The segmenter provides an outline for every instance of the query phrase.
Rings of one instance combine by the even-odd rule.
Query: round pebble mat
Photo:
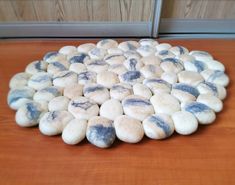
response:
[[[78,144],[86,137],[89,142],[97,147],[104,148],[110,147],[117,138],[123,142],[132,143],[140,142],[145,134],[150,139],[160,140],[168,138],[175,132],[182,135],[190,135],[197,131],[199,125],[205,125],[213,123],[216,118],[216,113],[223,109],[222,101],[226,96],[226,87],[230,81],[225,72],[224,65],[215,59],[208,52],[196,50],[190,51],[182,46],[172,46],[166,43],[159,43],[155,40],[149,39],[142,39],[138,41],[125,41],[120,43],[110,39],[103,39],[96,44],[90,43],[82,44],[78,46],[65,46],[58,50],[46,53],[44,57],[27,65],[24,72],[18,73],[12,77],[9,84],[8,103],[10,107],[16,111],[15,119],[17,124],[22,127],[29,127],[38,126],[41,133],[48,136],[61,135],[64,142],[71,145]]]

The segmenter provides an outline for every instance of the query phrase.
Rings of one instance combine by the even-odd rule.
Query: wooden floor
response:
[[[0,185],[7,185],[11,184],[24,185],[45,184],[76,185],[80,184],[87,185],[115,184],[126,185],[166,185],[170,184],[179,185],[211,185],[230,185],[235,184],[235,89],[234,85],[235,75],[235,40],[174,40],[166,41],[174,45],[183,45],[191,50],[196,49],[204,50],[209,52],[218,60],[224,63],[227,72],[231,80],[228,90],[228,97],[224,102],[224,110],[218,114],[215,122],[209,126],[201,126],[196,134],[189,136],[182,136],[175,134],[169,139],[162,141],[151,140],[146,138],[141,142],[137,144],[127,144],[122,142],[116,141],[113,147],[109,149],[100,149],[93,146],[86,141],[76,146],[69,146],[63,143],[60,137],[49,137],[41,135],[37,128],[21,128],[15,124],[14,118],[15,112],[9,109],[6,102],[9,80],[15,73],[23,71],[26,65],[33,60],[41,59],[45,52],[58,49],[62,46],[72,44],[77,45],[82,42],[76,41],[15,41],[1,40],[0,45],[0,140]]]

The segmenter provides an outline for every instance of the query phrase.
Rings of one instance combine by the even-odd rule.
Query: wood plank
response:
[[[74,146],[69,146],[64,144],[60,137],[49,137],[41,135],[37,128],[21,128],[15,124],[14,116],[15,112],[9,109],[6,102],[9,80],[15,73],[23,71],[28,63],[34,60],[41,59],[46,52],[56,50],[65,45],[78,45],[85,42],[95,42],[95,40],[35,40],[37,41],[29,40],[0,40],[0,77],[1,81],[0,92],[0,184],[9,185],[30,185],[53,184],[62,185],[66,184],[73,185],[81,184],[86,185],[102,184],[117,185],[158,185],[162,184],[167,185],[173,184],[188,185],[201,185],[205,184],[210,185],[235,184],[235,180],[234,176],[235,172],[235,102],[235,88],[234,84],[235,78],[235,65],[233,65],[235,54],[234,50],[235,46],[235,40],[210,40],[163,40],[160,42],[167,42],[173,45],[182,45],[191,50],[196,49],[204,50],[210,52],[214,57],[225,65],[226,71],[231,79],[231,83],[228,88],[228,96],[224,102],[224,110],[218,114],[215,122],[209,126],[200,126],[198,132],[190,136],[182,136],[175,134],[169,139],[162,141],[156,141],[145,138],[139,144],[129,144],[117,141],[111,149],[99,149],[91,145],[85,140],[81,144]]]
[[[154,0],[39,0],[0,0],[0,22],[32,21],[39,22],[44,21],[49,22],[51,21],[56,22],[67,21],[65,22],[78,21],[151,21],[153,14]]]
[[[163,18],[167,18],[186,19],[234,19],[235,17],[235,5],[234,1],[230,0],[165,0],[163,4],[162,15]]]

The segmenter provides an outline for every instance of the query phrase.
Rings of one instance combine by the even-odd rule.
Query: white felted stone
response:
[[[106,101],[101,105],[100,110],[100,116],[102,116],[106,118],[111,120],[115,120],[115,118],[119,117],[117,116],[123,115],[123,110],[122,105],[119,100],[114,99],[110,99]]]
[[[68,70],[69,66],[69,65],[68,61],[64,60],[65,61],[58,61],[52,62],[48,65],[47,70],[48,73],[54,75],[59,72]]]
[[[77,99],[71,100],[68,106],[68,110],[75,118],[79,119],[83,119],[87,120],[93,117],[98,115],[99,111],[99,108],[97,104],[85,97],[78,97]]]
[[[206,105],[212,109],[212,110],[216,112],[220,112],[223,108],[223,104],[221,100],[215,96],[214,96],[207,94],[202,94],[198,96],[197,101],[198,102],[202,103]]]
[[[121,42],[118,46],[118,48],[124,51],[125,52],[129,50],[135,50],[141,45],[136,41],[123,41],[125,42]]]
[[[30,74],[23,72],[19,73],[18,73],[13,76],[10,80],[9,85],[10,88],[13,89],[21,88],[27,86],[28,81],[31,76]]]
[[[110,65],[112,65],[123,64],[123,63],[125,60],[126,58],[122,55],[124,54],[109,54],[104,57],[104,61]]]
[[[31,127],[37,125],[39,122],[39,120],[42,115],[44,111],[40,105],[38,103],[31,101],[26,103],[17,110],[15,117],[16,122],[19,126],[24,127]]]
[[[52,136],[56,135],[61,134],[65,127],[74,117],[69,112],[65,111],[54,111],[52,112],[48,112],[44,114],[41,118],[39,122],[39,129],[41,133],[45,135]]]
[[[48,106],[48,110],[52,112],[53,111],[59,111],[66,110],[67,112],[68,108],[68,105],[70,100],[67,97],[63,96],[59,96],[57,97],[56,97],[49,101]]]
[[[198,96],[199,96],[199,91],[196,89],[197,88],[186,84],[180,83],[175,83],[177,84],[173,84],[171,94],[175,97],[181,102],[184,102],[195,101]]]
[[[97,116],[90,119],[89,118],[86,134],[86,136],[89,142],[98,147],[102,148],[106,148],[111,146],[115,140],[116,137],[115,132],[114,126],[112,121],[105,118],[103,117]]]
[[[204,62],[208,67],[208,68],[212,70],[216,70],[223,71],[224,73],[225,69],[224,65],[220,62],[216,60],[207,60],[209,61]]]
[[[103,85],[105,87],[110,88],[115,84],[119,83],[118,75],[110,71],[104,71],[104,72],[97,74],[97,83]]]
[[[25,72],[32,75],[38,73],[38,72],[42,72],[47,70],[47,67],[48,63],[42,60],[36,60],[38,61],[34,61],[27,65],[25,69]]]
[[[100,105],[101,104],[105,102],[105,101],[109,99],[110,96],[109,93],[108,89],[103,86],[99,84],[94,84],[90,83],[92,84],[88,84],[84,86],[83,91],[84,96],[88,98],[96,103]]]
[[[196,86],[205,80],[204,79],[199,73],[190,71],[183,71],[179,73],[178,74],[178,79],[180,83],[184,83],[189,85]]]
[[[174,133],[174,125],[172,120],[170,116],[165,114],[154,114],[148,117],[143,121],[143,125],[144,131],[146,136],[152,139],[164,139],[170,136]]]
[[[28,81],[28,86],[35,89],[35,90],[39,90],[44,88],[52,86],[52,79],[51,75],[45,72],[41,72],[37,73],[32,76],[31,77]]]
[[[143,65],[143,63],[139,60],[141,59],[133,58],[129,58],[123,62],[123,64],[127,69],[129,71],[133,71],[140,70],[140,69]]]
[[[64,47],[60,48],[59,53],[63,54],[64,55],[69,55],[69,54],[77,52],[77,48],[74,46],[62,46]]]
[[[43,60],[47,62],[48,63],[54,62],[57,61],[61,61],[66,60],[66,56],[56,51],[51,51],[53,52],[49,52],[44,55]]]
[[[119,76],[120,82],[127,83],[131,85],[132,85],[136,83],[141,83],[144,79],[144,78],[140,71],[128,71],[120,75]]]
[[[154,46],[146,45],[141,45],[136,51],[143,57],[149,56],[154,54],[155,52],[155,47]]]
[[[86,44],[82,44],[77,47],[77,51],[83,53],[87,53],[92,49],[96,47],[96,45],[92,43],[84,43]]]
[[[197,132],[196,131],[198,127],[198,122],[196,118],[192,113],[184,111],[178,111],[180,112],[176,112],[172,115],[172,119],[173,119],[176,132],[182,135],[189,135],[195,132]]]
[[[149,55],[151,56],[143,57],[140,59],[145,65],[154,65],[159,66],[161,61],[161,59],[157,56],[153,55]]]
[[[122,141],[129,143],[137,143],[141,141],[144,135],[144,130],[142,125],[140,121],[137,120],[126,115],[122,115],[115,119],[114,124],[115,129],[117,137]]]
[[[94,72],[99,73],[103,73],[101,72],[107,71],[107,70],[109,66],[104,60],[92,60],[86,63],[86,65],[88,70]]]
[[[184,67],[182,61],[179,60],[175,58],[166,58],[164,59],[163,59],[160,65],[160,67],[164,70],[162,71],[169,72],[178,73],[184,69]]]
[[[100,48],[95,48],[91,49],[88,53],[91,59],[103,59],[104,57],[107,53],[108,52],[104,49]]]
[[[70,99],[75,99],[79,97],[80,96],[82,96],[83,92],[83,85],[77,84],[72,84],[70,85],[69,85],[64,88],[63,95],[69,98]]]
[[[102,39],[104,40],[100,40],[97,44],[97,48],[108,49],[117,47],[118,45],[117,41],[110,39]]]
[[[132,94],[132,87],[130,85],[123,83],[118,83],[120,84],[113,85],[110,90],[110,94],[111,98],[116,99],[121,101],[122,100],[126,97]]]
[[[191,61],[185,61],[184,63],[184,67],[186,71],[191,71],[200,73],[201,72],[209,68],[208,67],[204,62],[203,62],[195,60]]]
[[[219,85],[209,82],[202,82],[204,83],[200,83],[197,87],[197,88],[201,95],[202,94],[208,94],[213,95],[217,97],[222,100],[226,98],[227,94],[226,90],[223,86]]]
[[[65,127],[62,133],[62,138],[65,143],[70,145],[74,145],[79,143],[85,138],[86,134],[87,122],[86,120],[76,119],[72,119]]]
[[[163,72],[161,75],[161,79],[162,79],[170,84],[174,84],[175,83],[178,81],[178,77],[176,73],[172,72]]]
[[[74,72],[78,74],[83,72],[87,71],[86,65],[85,65],[81,63],[74,63],[70,65],[69,70]]]
[[[161,43],[155,46],[157,50],[158,51],[167,50],[171,48],[172,46],[170,44],[166,43]]]
[[[53,85],[61,88],[65,88],[67,86],[72,84],[76,84],[78,81],[78,75],[75,73],[71,71],[64,71],[56,73],[53,77]]]
[[[58,87],[52,86],[50,87],[48,87],[40,90],[35,93],[33,97],[34,101],[40,102],[41,101],[47,101],[47,102],[54,98],[55,97],[60,96],[62,95],[61,91]]]
[[[153,93],[154,94],[160,92],[164,92],[169,93],[171,90],[171,85],[167,82],[159,78],[148,78],[150,79],[145,79],[143,82],[143,84],[147,86]]]
[[[164,59],[171,58],[175,58],[176,57],[171,51],[167,50],[160,50],[162,51],[158,51],[154,54],[163,60]]]
[[[182,46],[176,46],[172,47],[168,50],[170,51],[175,55],[177,56],[187,54],[189,53],[188,49]]]
[[[112,54],[111,55],[113,54],[116,55],[114,54],[118,55],[122,55],[123,53],[124,52],[120,49],[115,47],[113,48],[111,48],[107,49],[108,54]]]
[[[159,44],[156,40],[152,39],[148,39],[147,38],[139,40],[140,45],[143,46],[147,46],[145,45],[150,46],[155,46]]]
[[[84,85],[90,83],[96,83],[97,79],[97,76],[95,72],[87,71],[83,72],[82,72],[78,74],[78,83],[82,85]]]
[[[210,82],[226,87],[229,83],[229,79],[227,75],[222,71],[207,69],[209,70],[202,71],[201,74],[205,80],[205,81]]]
[[[26,103],[31,101],[33,98],[33,96],[35,92],[35,90],[29,87],[25,86],[26,87],[22,87],[17,89],[11,89],[8,94],[7,99],[8,104],[10,108],[16,110],[18,109]]]
[[[133,91],[134,95],[138,95],[148,99],[150,99],[152,96],[151,90],[146,86],[144,84],[136,83],[137,84],[133,85]]]
[[[195,51],[191,51],[189,54],[195,57],[195,59],[200,61],[205,62],[211,60],[213,60],[213,58],[208,52],[204,51],[193,50]]]
[[[126,67],[122,64],[112,64],[114,65],[110,65],[108,68],[108,71],[110,71],[117,74],[118,75],[120,75],[126,72],[127,72],[127,71]]]
[[[169,94],[165,93],[157,93],[149,99],[152,104],[154,108],[156,114],[157,113],[161,113],[171,115],[176,112],[180,110],[180,104],[178,100],[173,96]]]
[[[197,119],[200,124],[210,124],[215,120],[216,116],[213,110],[206,105],[202,103],[196,102],[188,102],[190,103],[186,103],[183,107],[183,111],[184,110],[193,114]]]
[[[141,96],[135,95],[130,95],[123,99],[122,104],[124,112],[127,115],[138,120],[142,121],[148,116],[154,113],[154,109],[149,100],[148,99]]]
[[[160,75],[164,72],[163,71],[159,66],[155,65],[148,64],[150,65],[146,65],[140,69],[140,71],[145,78],[160,77],[162,76]]]

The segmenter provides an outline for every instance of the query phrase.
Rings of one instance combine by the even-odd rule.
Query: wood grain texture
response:
[[[235,78],[235,65],[233,65],[235,56],[235,40],[172,40],[167,42],[174,45],[182,45],[191,50],[196,49],[204,50],[210,52],[215,58],[223,63],[230,78],[231,82],[228,88],[228,96],[224,102],[224,110],[218,114],[215,122],[209,126],[200,126],[198,132],[190,136],[182,136],[175,134],[169,139],[161,141],[156,141],[145,138],[139,144],[129,144],[117,141],[111,149],[100,149],[95,147],[90,144],[86,140],[75,146],[69,146],[63,143],[60,137],[49,137],[41,135],[37,128],[21,128],[15,124],[14,116],[15,112],[9,109],[6,102],[9,80],[15,73],[23,71],[28,63],[34,60],[41,59],[46,52],[56,50],[65,45],[78,45],[85,42],[95,42],[90,40],[76,41],[43,41],[39,40],[35,41],[7,41],[2,40],[0,43],[0,77],[1,81],[0,94],[0,184],[9,185],[15,184],[20,185],[53,184],[62,185],[66,184],[73,185],[84,184],[82,185],[107,184],[112,185],[116,184],[125,185],[166,185],[170,184],[189,185],[208,185],[235,184],[235,179],[234,175],[235,171],[235,103],[235,88],[234,84]]]
[[[162,11],[162,18],[167,18],[186,19],[234,19],[235,17],[235,4],[233,0],[164,0]]]
[[[56,22],[67,21],[65,22],[80,21],[150,21],[152,17],[154,4],[154,0],[0,0],[0,22],[14,22],[23,21],[49,22],[51,21]]]

